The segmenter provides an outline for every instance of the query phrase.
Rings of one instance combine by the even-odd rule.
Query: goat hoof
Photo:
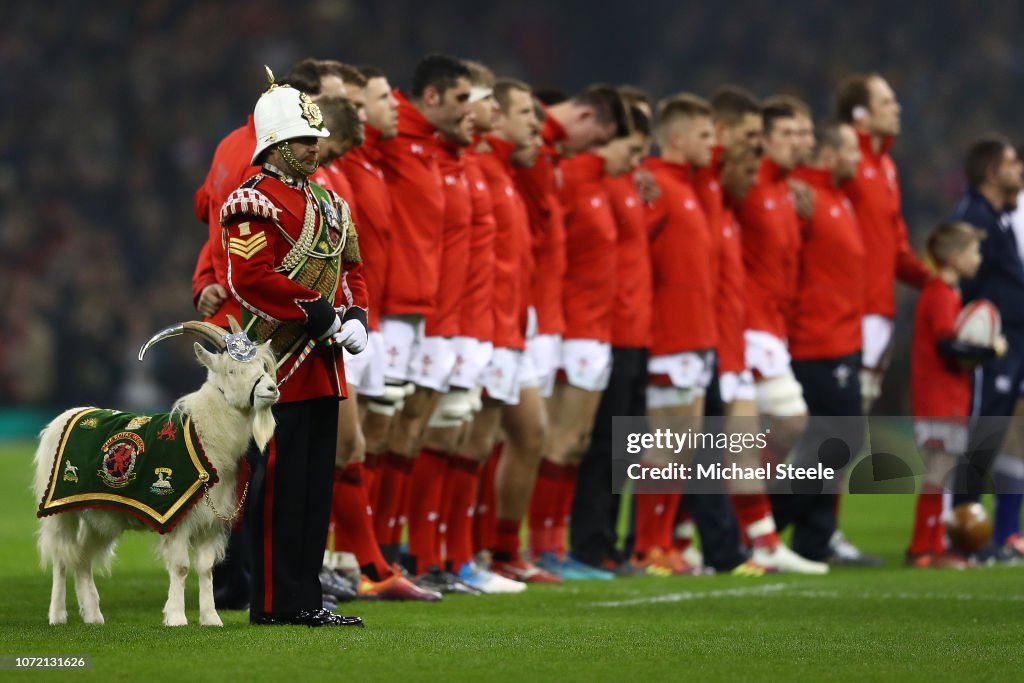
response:
[[[83,619],[86,624],[102,625],[105,623],[103,615],[100,612],[95,615],[83,616]]]
[[[206,626],[223,627],[223,623],[219,615],[215,614],[210,617],[201,616],[200,623],[202,626]]]
[[[186,626],[188,622],[186,617],[183,615],[179,616],[171,617],[165,617],[164,621],[164,625],[170,627]]]
[[[67,613],[65,610],[63,613],[49,614],[49,625],[62,625],[67,623]]]

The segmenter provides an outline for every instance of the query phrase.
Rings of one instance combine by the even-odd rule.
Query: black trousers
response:
[[[247,503],[241,521],[231,531],[224,559],[213,567],[213,584],[216,609],[247,609],[249,604],[251,595],[251,564],[252,560],[250,522],[251,503]],[[253,475],[263,456],[251,443],[246,458],[250,467],[250,488],[253,488],[254,480]]]
[[[307,609],[319,609],[322,605],[322,594],[318,576],[327,539],[332,494],[338,420],[338,398],[327,397],[275,405],[273,411],[277,426],[266,455],[255,472],[249,493],[250,516],[249,520],[252,542],[252,586],[251,615],[271,613],[285,614]]]
[[[792,361],[793,371],[802,388],[811,418],[807,431],[797,445],[795,464],[799,466],[812,466],[819,461],[819,444],[832,437],[841,438],[847,445],[851,458],[859,452],[863,444],[863,426],[860,420],[845,420],[840,423],[824,420],[815,420],[814,417],[860,417],[862,413],[861,393],[859,374],[861,364],[860,353],[840,357],[810,361]],[[791,548],[799,554],[814,561],[826,561],[831,554],[829,542],[837,526],[836,508],[837,502],[836,494],[827,492],[772,493],[771,500],[776,525],[780,532],[792,524],[794,528]],[[835,431],[837,423],[845,427],[839,432]]]
[[[742,546],[742,537],[724,482],[704,482],[706,489],[712,485],[719,486],[719,491],[712,493],[683,493],[680,510],[685,508],[692,517],[701,541],[704,564],[719,571],[728,571],[743,563],[747,558]],[[721,398],[719,376],[716,368],[705,398],[705,416],[719,418],[724,415],[725,405]],[[694,465],[721,462],[721,451],[713,448],[703,448],[695,455]]]
[[[622,496],[612,493],[613,416],[642,416],[646,414],[646,398],[648,350],[643,348],[612,348],[613,364],[608,386],[604,392],[599,406],[589,448],[580,465],[570,521],[570,539],[573,557],[592,565],[597,565],[606,559],[617,559],[617,523]]]

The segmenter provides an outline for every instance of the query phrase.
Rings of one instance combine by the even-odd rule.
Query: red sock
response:
[[[381,554],[373,528],[372,517],[363,478],[363,463],[351,463],[342,470],[336,468],[332,509],[336,520],[335,535],[335,550],[354,553],[364,573],[374,580],[379,580],[389,577],[392,573],[387,563]]]
[[[774,549],[778,544],[779,540],[772,513],[769,499],[766,494],[731,494],[730,498],[738,523],[746,541],[753,546]]]
[[[504,443],[497,443],[482,469],[478,486],[477,504],[474,517],[473,530],[474,552],[491,551],[496,545],[496,523],[495,474]]]
[[[363,478],[364,484],[371,507],[376,505],[379,485],[379,465],[380,459],[378,454],[366,453],[363,465]]]
[[[571,513],[578,478],[579,464],[567,464],[563,466],[561,485],[559,490],[560,506],[549,543],[558,557],[564,558],[567,552],[566,543]]]
[[[448,455],[444,452],[424,447],[415,461],[411,476],[414,483],[409,490],[407,515],[408,519],[408,550],[415,563],[416,573],[423,573],[429,566],[441,567],[438,529],[440,518],[442,492],[448,465]]]
[[[940,487],[925,483],[918,497],[916,505],[913,532],[909,553],[913,555],[931,552],[935,552],[936,527],[942,528],[941,519],[943,500],[943,495]]]
[[[637,554],[643,557],[652,550],[656,548],[664,550],[669,548],[671,544],[671,527],[678,504],[678,494],[639,494],[635,496],[635,538],[634,549]]]
[[[387,542],[389,545],[396,546],[401,545],[403,538],[403,532],[407,530],[408,516],[408,511],[410,492],[413,486],[412,470],[414,463],[414,459],[407,459],[409,466],[409,472],[407,477],[402,481],[402,485],[398,495],[398,501],[396,507],[395,523],[390,526]]]
[[[533,557],[538,557],[541,553],[555,550],[555,536],[561,512],[564,484],[564,467],[544,458],[540,463],[528,513],[528,546]]]
[[[500,561],[516,561],[520,559],[519,549],[520,545],[520,533],[521,521],[513,520],[497,519],[496,530],[496,539],[493,552],[494,559]]]
[[[377,495],[372,505],[375,512],[374,521],[375,534],[379,542],[387,544],[396,542],[392,540],[396,526],[400,540],[401,529],[398,522],[405,485],[413,465],[412,460],[396,453],[388,452],[379,458],[379,474],[377,484]]]
[[[449,510],[445,518],[447,530],[445,540],[446,558],[454,572],[458,572],[463,565],[473,560],[473,520],[481,463],[473,459],[457,455],[450,457],[446,478],[446,488],[448,492]]]

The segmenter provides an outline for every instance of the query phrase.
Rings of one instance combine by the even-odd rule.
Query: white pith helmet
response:
[[[257,141],[251,164],[256,164],[258,156],[268,148],[280,142],[302,137],[328,137],[331,133],[324,127],[322,115],[318,106],[304,93],[287,85],[282,86],[275,83],[273,74],[269,67],[265,67],[270,87],[258,100],[254,113],[254,122]]]

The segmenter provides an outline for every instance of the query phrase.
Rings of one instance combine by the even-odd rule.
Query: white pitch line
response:
[[[775,597],[824,599],[901,600],[948,600],[965,602],[976,601],[1009,602],[1024,602],[1024,595],[980,595],[931,592],[916,593],[912,592],[885,592],[881,593],[861,592],[846,593],[832,590],[809,590],[801,588],[800,584],[774,583],[756,587],[712,590],[706,591],[685,591],[661,595],[615,601],[589,602],[588,607],[624,607],[649,604],[673,603],[714,598],[743,597]]]
[[[729,597],[740,597],[764,595],[784,590],[788,584],[778,583],[748,588],[720,589],[705,591],[686,591],[655,596],[615,601],[609,601],[589,603],[590,607],[620,607],[649,604],[672,603],[710,598]]]

